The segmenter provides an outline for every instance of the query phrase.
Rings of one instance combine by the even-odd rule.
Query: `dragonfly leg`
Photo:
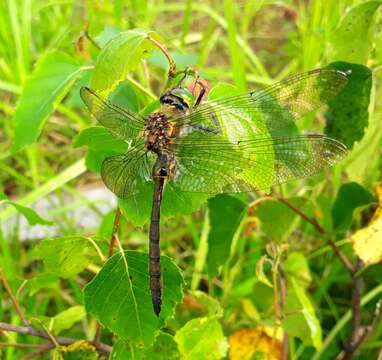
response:
[[[211,128],[207,126],[198,124],[194,124],[190,125],[194,130],[203,132],[211,134],[217,134],[221,133],[221,130],[219,125],[217,123],[217,128]]]
[[[196,108],[201,102],[203,98],[206,93],[207,90],[205,84],[203,82],[199,81],[199,76],[198,74],[195,80],[195,85],[199,85],[201,89],[198,96],[196,101],[194,105],[193,104],[193,108]]]

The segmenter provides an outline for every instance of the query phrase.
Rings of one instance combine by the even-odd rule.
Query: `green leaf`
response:
[[[187,215],[200,208],[200,207],[207,199],[210,196],[206,194],[187,192],[182,192],[176,189],[170,181],[165,186],[161,208],[161,217],[164,218],[171,216],[176,216]],[[144,225],[150,218],[152,205],[153,189],[153,182],[147,182],[139,189],[139,193],[126,199],[119,199],[119,205],[124,215],[137,226]]]
[[[148,36],[159,40],[159,36],[155,32],[136,29],[122,32],[114,36],[102,49],[97,59],[90,84],[90,87],[98,92],[103,96],[107,95],[117,86],[119,82],[125,79],[129,71],[135,68],[146,55],[148,51],[156,48],[154,44],[148,40]]]
[[[163,290],[162,309],[159,318],[154,314],[149,287],[148,264],[148,255],[135,251],[125,251],[123,254],[119,253],[110,258],[104,265],[101,270],[84,289],[84,300],[87,312],[97,318],[100,323],[122,338],[129,341],[135,345],[143,344],[147,346],[153,343],[158,330],[168,318],[172,316],[176,305],[182,298],[182,292],[183,278],[177,266],[167,257],[161,257],[161,265],[163,276]]]
[[[14,140],[11,151],[14,153],[20,150],[25,146],[32,144],[36,141],[47,119],[67,93],[75,81],[83,70],[75,59],[64,53],[56,51],[47,54],[41,57],[38,62],[35,69],[25,85],[21,96],[19,100],[13,120],[15,125],[15,129]]]
[[[156,338],[154,345],[148,348],[144,348],[137,346],[135,346],[127,341],[119,340],[114,344],[112,354],[110,355],[110,359],[117,360],[144,360],[148,359],[153,360],[176,360],[180,358],[180,355],[177,346],[176,342],[174,340],[173,336],[163,332],[159,332],[159,334]]]
[[[12,205],[15,209],[25,217],[29,224],[33,226],[38,224],[43,225],[51,225],[54,223],[51,221],[49,221],[45,219],[38,215],[36,211],[31,208],[17,204],[16,202],[8,201],[6,199],[5,203]]]
[[[322,331],[321,326],[315,312],[314,307],[303,288],[299,286],[295,280],[291,277],[290,282],[292,286],[289,289],[285,311],[286,316],[283,322],[283,327],[289,336],[298,337],[306,345],[312,345],[317,349],[321,347],[322,339]]]
[[[52,273],[46,272],[42,272],[44,273],[39,274],[31,279],[27,280],[26,288],[29,290],[28,293],[30,296],[34,296],[40,289],[47,288],[54,289],[58,289],[59,285],[59,280],[57,275]]]
[[[262,231],[270,238],[278,242],[279,242],[288,237],[293,230],[296,221],[300,221],[298,215],[284,204],[276,200],[264,201],[259,205],[257,214],[260,221]],[[291,198],[287,200],[297,207],[302,207],[304,200],[301,198]]]
[[[127,152],[129,145],[125,141],[117,139],[110,134],[104,127],[100,126],[92,126],[94,127],[89,127],[83,130],[74,138],[73,143],[73,147],[76,148],[83,146],[88,146],[92,150],[101,152],[102,151],[110,151],[110,154]]]
[[[97,254],[96,250],[90,238],[74,236],[63,237],[43,240],[36,247],[35,251],[43,260],[46,270],[51,272],[61,277],[66,278],[72,277],[82,271],[90,262],[93,257],[98,255]]]
[[[194,297],[198,304],[198,310],[200,310],[203,314],[203,315],[208,317],[215,316],[219,317],[223,316],[223,310],[219,302],[214,298],[204,292],[203,292],[199,290],[195,290],[190,294]]]
[[[86,165],[88,169],[96,172],[100,172],[101,166],[104,159],[111,156],[127,152],[129,147],[129,144],[122,140],[117,139],[110,134],[103,126],[93,126],[83,130],[73,139],[73,147],[76,148],[83,146],[87,146],[89,150],[86,159]]]
[[[359,207],[371,204],[376,202],[376,198],[367,190],[357,183],[351,182],[342,185],[339,190],[335,201],[332,208],[332,221],[334,230],[338,232],[344,232],[350,228],[352,222],[353,214],[354,210]]]
[[[271,288],[273,288],[273,284],[271,282],[267,277],[264,270],[265,265],[268,258],[268,256],[266,255],[264,255],[257,261],[256,266],[256,276],[258,280],[259,281],[265,285]]]
[[[376,13],[379,7],[382,3],[381,1],[367,1],[352,8],[345,16],[342,20],[339,26],[333,33],[331,40],[332,53],[330,57],[331,61],[344,61],[361,64],[366,64],[372,47],[375,34],[375,23]]]
[[[271,139],[271,135],[267,127],[265,119],[261,116],[254,116],[243,107],[239,112],[230,112],[223,115],[216,114],[219,118],[218,120],[221,125],[224,136],[231,141],[240,141],[243,137],[248,138],[257,138],[260,131],[263,140]],[[254,188],[263,189],[266,193],[269,189],[274,179],[274,171],[270,171],[275,160],[275,154],[274,151],[259,153],[256,156],[256,165],[239,174],[238,178],[249,184]],[[240,91],[231,85],[220,83],[209,92],[209,100],[212,100],[227,97],[231,97],[235,95],[241,95]],[[272,106],[277,107],[281,107],[272,99],[267,99],[264,105],[268,107],[270,106],[269,102],[272,101]],[[246,158],[250,154],[243,151],[237,151],[237,156]],[[288,124],[284,130],[288,132],[293,131],[290,124],[294,122],[289,120]],[[269,171],[257,171],[263,167]],[[261,103],[259,106],[259,114],[261,114]],[[230,166],[230,164],[225,164],[225,166]]]
[[[343,142],[348,148],[352,148],[354,143],[362,139],[369,122],[369,107],[372,84],[372,73],[370,69],[362,65],[353,64],[342,62],[331,63],[328,67],[344,71],[351,71],[348,77],[348,82],[337,97],[328,102],[329,108],[325,114],[326,122],[325,132],[327,135]]]
[[[76,323],[82,320],[86,316],[86,312],[84,306],[77,305],[69,308],[63,311],[51,318],[49,327],[54,333],[56,335],[65,330],[69,329]]]
[[[312,280],[311,276],[308,262],[306,258],[303,254],[297,252],[293,252],[288,255],[287,259],[283,263],[283,268],[287,278],[293,277],[296,282],[300,286],[305,289],[309,286]]]
[[[194,360],[205,359],[207,354],[209,360],[224,358],[228,349],[228,344],[226,339],[224,336],[221,326],[216,317],[204,317],[190,320],[179,330],[175,333],[175,340],[178,344],[178,348],[182,357],[189,360]]]
[[[208,237],[208,246],[207,263],[209,276],[212,277],[218,273],[218,268],[229,259],[232,241],[236,232],[237,231],[246,212],[247,206],[245,203],[234,197],[226,194],[222,194],[213,198],[208,201],[209,211],[210,231]]]

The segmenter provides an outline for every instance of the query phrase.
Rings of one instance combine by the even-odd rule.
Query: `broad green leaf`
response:
[[[159,37],[155,32],[136,29],[122,32],[114,36],[102,49],[97,59],[90,84],[90,87],[104,96],[108,95],[118,84],[121,81],[125,79],[129,71],[135,68],[146,55],[146,53],[156,47],[147,37],[152,37],[159,41]]]
[[[31,208],[24,206],[21,205],[15,202],[6,200],[5,203],[6,203],[13,206],[17,211],[25,217],[29,224],[30,225],[38,225],[36,224],[45,225],[53,225],[53,222],[45,219],[38,215],[36,211]]]
[[[218,268],[222,265],[229,259],[232,241],[236,232],[237,231],[246,212],[247,206],[245,203],[234,197],[226,194],[222,194],[213,198],[208,201],[209,213],[210,231],[208,237],[208,246],[207,263],[209,276],[212,277],[218,273]]]
[[[135,346],[127,341],[119,340],[114,344],[112,354],[110,355],[110,359],[117,360],[148,360],[146,359],[155,360],[178,360],[180,356],[177,346],[174,340],[173,336],[163,332],[159,332],[158,336],[156,337],[154,345],[150,347],[146,348],[138,346]]]
[[[6,200],[7,198],[5,194],[1,191],[0,192],[0,201]]]
[[[202,204],[207,200],[208,195],[204,194],[188,192],[182,192],[176,189],[170,181],[165,186],[162,202],[161,211],[161,217],[164,218],[171,216],[187,215],[199,209]],[[119,205],[121,208],[124,215],[137,226],[142,225],[149,221],[152,207],[153,187],[154,186],[152,182],[146,182],[141,188],[139,193],[126,199],[119,199]]]
[[[261,108],[262,104],[259,104],[259,110],[255,117],[253,112],[247,112],[244,107],[239,111],[232,109],[224,115],[217,112],[218,120],[221,126],[223,135],[231,142],[241,141],[244,138],[256,138],[261,134],[262,140],[271,139],[271,135],[268,130],[265,117],[261,114]],[[241,180],[255,188],[261,189],[265,191],[269,190],[274,178],[274,172],[270,170],[275,160],[275,156],[274,152],[267,152],[256,154],[256,166],[249,167],[247,170],[238,175],[238,180]],[[220,83],[210,90],[209,97],[208,97],[212,104],[215,99],[227,97],[231,97],[235,95],[242,95],[238,89],[231,85]],[[275,108],[281,106],[272,98],[267,98],[264,102],[264,106],[269,108],[271,102]],[[244,151],[237,151],[237,157],[250,158],[253,154]],[[231,164],[224,163],[225,166],[231,166]],[[259,171],[259,169],[267,169],[267,171]],[[289,129],[289,123],[287,127],[289,132]],[[207,162],[207,166],[210,164]]]
[[[312,345],[317,349],[321,347],[322,337],[322,332],[320,323],[315,313],[314,307],[303,288],[291,277],[290,284],[285,311],[286,316],[283,322],[283,328],[288,334],[290,336],[296,337],[303,341],[304,345]]]
[[[96,348],[88,342],[84,340],[85,341],[79,341],[71,344],[67,346],[60,346],[56,348],[53,354],[53,360],[103,360],[104,358],[98,355]]]
[[[194,290],[191,294],[195,301],[196,301],[198,310],[205,316],[209,317],[214,316],[221,317],[223,314],[223,310],[219,302],[214,298],[204,292],[203,292],[199,290]]]
[[[72,86],[83,70],[78,62],[73,58],[67,54],[56,51],[43,55],[37,63],[35,69],[26,83],[21,96],[18,102],[15,114],[13,119],[15,126],[14,142],[11,149],[14,154],[25,146],[32,144],[36,141],[47,119],[64,97]]]
[[[105,158],[115,155],[127,152],[129,147],[129,144],[112,136],[103,126],[95,126],[84,129],[73,139],[73,147],[75,148],[87,145],[89,150],[86,159],[86,165],[88,169],[96,172],[100,172],[102,163]]]
[[[279,242],[287,238],[293,230],[296,223],[299,219],[298,215],[284,204],[276,200],[264,201],[259,205],[257,214],[260,221],[261,230],[270,238],[278,242]],[[288,200],[294,205],[298,207],[302,207],[304,200],[301,198],[292,198]]]
[[[379,7],[382,3],[381,1],[367,1],[352,8],[344,17],[338,27],[333,33],[330,43],[332,48],[332,52],[329,57],[333,61],[344,61],[361,64],[366,64],[372,47],[375,34],[375,23],[376,13]]]
[[[84,300],[87,312],[92,315],[103,325],[120,337],[136,345],[143,344],[147,347],[153,343],[157,332],[166,320],[173,315],[176,305],[182,298],[183,277],[177,267],[168,257],[161,257],[161,265],[163,277],[163,288],[162,309],[159,318],[154,314],[149,287],[148,264],[148,255],[135,251],[125,251],[123,254],[119,253],[110,258],[104,265],[101,270],[84,289]]]
[[[182,358],[190,360],[208,359],[210,360],[221,359],[226,355],[228,348],[228,343],[223,333],[222,328],[216,317],[204,317],[190,320],[179,330],[175,333],[175,340],[177,343]]]
[[[348,82],[342,90],[339,95],[328,103],[329,107],[325,114],[326,122],[325,133],[329,136],[334,138],[344,143],[348,148],[352,148],[355,142],[362,139],[369,122],[369,107],[372,85],[372,73],[370,69],[362,65],[352,64],[344,62],[331,63],[328,67],[344,71],[351,71],[348,77]]]
[[[56,335],[65,330],[69,329],[76,323],[82,320],[86,316],[86,312],[84,306],[77,305],[69,308],[59,313],[50,319],[49,329]]]
[[[359,207],[369,205],[376,202],[376,199],[373,194],[357,183],[351,182],[342,185],[339,190],[335,201],[332,208],[332,217],[333,229],[338,232],[343,232],[349,229],[351,225],[352,221],[353,215],[354,210]]]
[[[34,251],[41,257],[44,263],[46,270],[64,278],[72,277],[82,271],[90,262],[93,257],[97,256],[96,250],[92,242],[93,240],[89,238],[78,236],[68,236],[66,237],[62,237],[44,240],[39,243]]]
[[[311,276],[308,262],[306,258],[303,254],[297,252],[293,252],[288,255],[287,259],[283,263],[283,268],[287,278],[293,277],[296,282],[300,286],[305,289],[309,286],[312,280]]]
[[[57,275],[53,273],[46,272],[42,272],[44,273],[39,274],[31,279],[27,280],[26,288],[30,291],[28,292],[30,296],[34,296],[40,289],[44,289],[48,288],[53,289],[58,289],[59,285],[59,279]]]
[[[112,136],[104,127],[100,126],[92,126],[94,127],[89,127],[81,131],[73,140],[73,147],[76,148],[83,146],[88,146],[89,149],[96,151],[110,151],[110,154],[127,152],[128,148],[128,143],[122,140],[120,140]]]

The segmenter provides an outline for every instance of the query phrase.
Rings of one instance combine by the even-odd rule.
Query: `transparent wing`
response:
[[[293,179],[302,178],[312,175],[327,167],[331,166],[343,158],[347,151],[345,146],[341,143],[322,135],[300,135],[291,137],[271,138],[266,137],[232,142],[219,136],[209,137],[202,134],[194,133],[173,144],[173,150],[176,154],[178,175],[173,180],[175,185],[181,190],[186,191],[210,193],[233,192],[244,192],[256,190],[269,190],[270,186],[288,181]]]
[[[116,195],[121,198],[125,198],[137,194],[144,182],[151,181],[151,168],[152,164],[144,146],[143,140],[136,145],[131,147],[127,153],[109,157],[104,160],[102,164],[101,173],[102,178],[106,186]]]
[[[250,92],[242,95],[218,99],[201,105],[187,115],[174,117],[173,121],[178,128],[188,125],[194,130],[200,129],[213,134],[222,133],[230,120],[229,116],[233,114],[237,116],[244,114],[246,120],[257,126],[257,134],[272,133],[276,130],[289,127],[298,119],[327,103],[337,95],[346,84],[348,74],[338,70],[330,69],[317,69],[289,77],[275,84],[258,91]],[[225,124],[220,120],[223,115]]]
[[[117,106],[104,99],[94,91],[86,87],[82,87],[80,91],[81,98],[87,106],[89,110],[104,127],[115,137],[124,140],[130,140],[135,138],[143,128],[144,124],[144,119],[139,114],[135,114],[128,110],[128,109]]]

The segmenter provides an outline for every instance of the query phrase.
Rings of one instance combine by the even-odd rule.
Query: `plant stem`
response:
[[[121,211],[119,207],[116,210],[115,217],[114,219],[112,233],[109,245],[109,248],[108,257],[111,257],[113,254],[115,245],[117,241],[117,232],[119,227],[121,215]]]
[[[169,63],[169,67],[168,76],[169,80],[173,79],[175,77],[176,73],[176,65],[169,52],[165,46],[149,35],[147,39],[160,49],[167,59]]]
[[[316,219],[310,217],[304,213],[284,198],[278,197],[274,199],[276,199],[285,205],[297,214],[303,219],[307,222],[314,226],[317,231],[321,234],[325,234],[324,228],[318,223]],[[328,242],[329,245],[332,249],[334,253],[339,259],[343,264],[352,276],[355,272],[354,267],[350,260],[345,256],[331,239],[329,239]]]
[[[31,326],[20,326],[8,324],[9,323],[0,322],[0,330],[12,332],[27,335],[38,337],[52,341],[49,335],[43,332],[37,330]],[[100,343],[96,344],[95,342],[89,342],[95,346],[98,351],[106,355],[111,354],[112,347],[106,344]],[[56,337],[55,340],[58,344],[63,345],[69,345],[76,342],[81,341],[81,339],[78,339],[66,337]]]
[[[0,267],[0,280],[3,286],[11,300],[19,317],[24,325],[29,325],[29,324],[24,314],[22,309],[17,300],[13,294],[11,289],[5,277],[4,276],[2,269]]]

